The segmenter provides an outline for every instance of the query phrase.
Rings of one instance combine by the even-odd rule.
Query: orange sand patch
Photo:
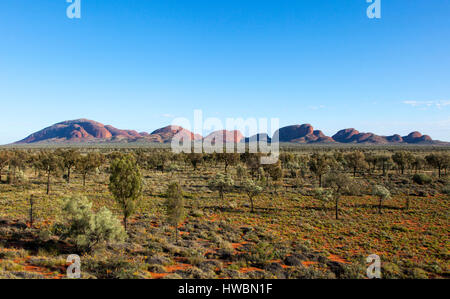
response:
[[[313,265],[318,264],[317,262],[311,261],[304,261],[300,262],[303,263],[301,264],[307,268]]]
[[[351,263],[346,260],[336,255],[330,254],[328,257],[329,260],[337,262],[346,264],[350,264]]]
[[[262,272],[265,271],[259,268],[253,267],[245,267],[243,268],[242,268],[238,271],[242,273],[246,273],[254,271],[258,271]]]
[[[246,241],[244,241],[240,243],[233,243],[231,244],[234,250],[235,248],[235,250],[241,247],[246,244],[248,244],[248,242]]]
[[[167,266],[166,269],[169,273],[176,272],[174,271],[180,270],[184,270],[192,267],[192,265],[179,263],[180,264],[178,264],[171,266]]]
[[[151,276],[152,279],[160,279],[168,275],[170,273],[157,273],[149,272]]]

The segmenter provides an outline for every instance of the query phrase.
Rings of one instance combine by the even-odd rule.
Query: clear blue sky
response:
[[[205,116],[221,117],[279,117],[282,125],[309,123],[331,136],[339,129],[353,127],[361,131],[387,135],[395,133],[406,134],[417,129],[437,139],[450,141],[450,0],[382,0],[382,19],[372,21],[366,17],[366,0],[147,0],[82,0],[82,19],[74,20],[66,18],[66,0],[1,0],[0,7],[0,144],[18,140],[33,132],[60,121],[79,118],[88,118],[124,129],[148,131],[170,124],[174,116],[191,118],[195,109],[203,109]]]

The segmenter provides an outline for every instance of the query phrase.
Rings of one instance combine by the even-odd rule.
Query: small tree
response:
[[[376,156],[377,163],[381,166],[379,166],[381,169],[384,177],[386,175],[389,169],[389,166],[393,163],[392,159],[390,155],[383,154],[381,155]]]
[[[47,195],[48,195],[50,191],[51,177],[53,175],[57,175],[61,169],[62,167],[62,163],[60,157],[54,154],[55,153],[45,152],[41,152],[39,155],[37,163],[35,164],[38,168],[46,173],[47,179],[47,192],[46,190]]]
[[[331,189],[333,193],[333,197],[335,201],[335,209],[336,219],[339,220],[339,202],[342,195],[346,193],[352,193],[353,181],[347,174],[341,173],[333,172],[328,174],[325,178],[324,183],[325,187],[327,187]]]
[[[263,189],[262,187],[256,184],[253,180],[249,179],[247,179],[244,186],[246,192],[250,200],[251,206],[251,213],[254,213],[254,204],[253,199],[257,196],[262,193]]]
[[[247,177],[247,171],[245,167],[243,165],[239,164],[236,168],[236,176],[239,181],[243,181],[241,180]]]
[[[184,201],[181,188],[178,183],[174,182],[169,185],[166,194],[166,203],[165,201],[168,222],[172,225],[174,225],[175,229],[176,243],[178,243],[178,227],[180,223],[182,223],[185,217]]]
[[[18,170],[22,170],[22,172],[25,168],[25,163],[27,159],[27,155],[24,151],[20,151],[16,150],[12,152],[11,152],[9,156],[9,160],[8,163],[9,167],[8,180],[10,184],[14,184],[16,180],[17,169]]]
[[[234,182],[230,175],[226,174],[224,174],[218,173],[209,183],[209,188],[213,191],[218,191],[222,202],[224,201],[224,193],[229,190],[231,189],[231,188],[234,184]]]
[[[187,160],[190,162],[194,169],[194,171],[197,170],[199,164],[203,162],[203,154],[201,153],[191,153],[187,155]]]
[[[224,164],[224,168],[226,174],[228,171],[228,167],[236,165],[239,161],[240,159],[240,155],[237,153],[218,153],[217,156],[218,160],[222,161]]]
[[[121,208],[123,213],[123,219],[125,231],[127,231],[127,220],[135,211],[137,202],[140,198],[142,193],[142,186],[143,182],[142,175],[133,156],[127,155],[122,158],[114,160],[111,165],[111,171],[109,187],[110,191]]]
[[[283,180],[282,182],[283,176],[283,170],[281,165],[281,161],[278,161],[277,163],[264,166],[267,173],[273,181],[275,183],[273,184],[275,191],[276,194],[277,192],[277,187],[281,185],[282,187],[283,183]]]
[[[392,159],[397,166],[403,176],[404,173],[404,170],[413,162],[414,158],[414,156],[409,152],[403,151],[399,151],[401,152],[396,152],[392,157]]]
[[[384,200],[387,200],[391,198],[391,195],[388,189],[383,186],[379,185],[375,185],[373,188],[373,195],[379,198],[379,214],[382,214],[382,204]]]
[[[348,166],[353,169],[353,177],[356,177],[357,170],[359,169],[363,169],[368,168],[368,163],[366,162],[364,153],[360,151],[354,151],[344,156]]]
[[[32,193],[28,199],[29,207],[30,205],[29,212],[29,220],[30,228],[33,228],[34,218],[34,212],[33,208],[34,208],[35,199],[33,194]]]
[[[317,153],[314,153],[311,157],[308,164],[311,172],[318,178],[319,182],[319,187],[322,187],[322,176],[328,172],[330,168],[330,163],[329,159],[326,155],[322,155]]]
[[[67,171],[67,183],[70,183],[71,170],[75,167],[80,156],[79,152],[73,149],[69,149],[71,150],[63,151],[58,151],[57,154],[62,158],[62,162],[63,166]]]
[[[431,154],[425,157],[426,160],[429,165],[433,167],[438,169],[438,174],[440,179],[442,170],[448,168],[450,164],[450,155],[441,153],[437,153],[439,154]]]
[[[4,168],[8,165],[10,157],[11,156],[9,151],[2,150],[1,152],[0,150],[0,184],[2,181],[2,173]]]
[[[103,159],[100,153],[93,152],[83,156],[79,156],[76,163],[76,167],[77,171],[81,173],[83,182],[83,186],[87,185],[86,184],[86,179],[87,175],[95,170],[102,165],[103,161]]]

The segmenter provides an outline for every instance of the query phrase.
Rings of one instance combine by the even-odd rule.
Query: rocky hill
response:
[[[187,138],[190,140],[203,140],[213,144],[217,138],[223,137],[224,142],[249,142],[258,140],[271,142],[272,139],[265,133],[258,134],[247,138],[239,131],[229,131],[223,130],[214,132],[203,138],[201,135],[195,134],[179,126],[169,126],[156,130],[151,133],[143,132],[138,132],[134,130],[121,130],[109,125],[104,125],[98,122],[86,119],[77,119],[79,120],[66,121],[58,123],[32,134],[24,139],[15,143],[18,144],[47,143],[79,143],[88,142],[92,143],[103,142],[137,142],[160,143],[170,143],[177,134],[182,134],[181,140]],[[415,132],[403,137],[397,134],[389,136],[382,136],[371,133],[362,133],[353,128],[341,130],[331,137],[325,135],[322,131],[314,129],[312,125],[307,124],[283,127],[277,131],[273,137],[278,137],[280,142],[296,143],[301,144],[331,144],[335,143],[354,144],[443,144],[443,142],[433,140],[430,136]]]

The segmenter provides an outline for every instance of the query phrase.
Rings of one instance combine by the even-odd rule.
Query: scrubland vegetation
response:
[[[446,148],[427,149],[415,148],[317,148],[284,148],[277,165],[261,165],[257,154],[173,154],[165,148],[132,148],[0,149],[0,278],[66,278],[66,257],[71,254],[80,254],[82,278],[112,279],[117,278],[196,278],[366,278],[366,257],[377,253],[382,259],[382,278],[449,278],[449,247],[450,151]]]

